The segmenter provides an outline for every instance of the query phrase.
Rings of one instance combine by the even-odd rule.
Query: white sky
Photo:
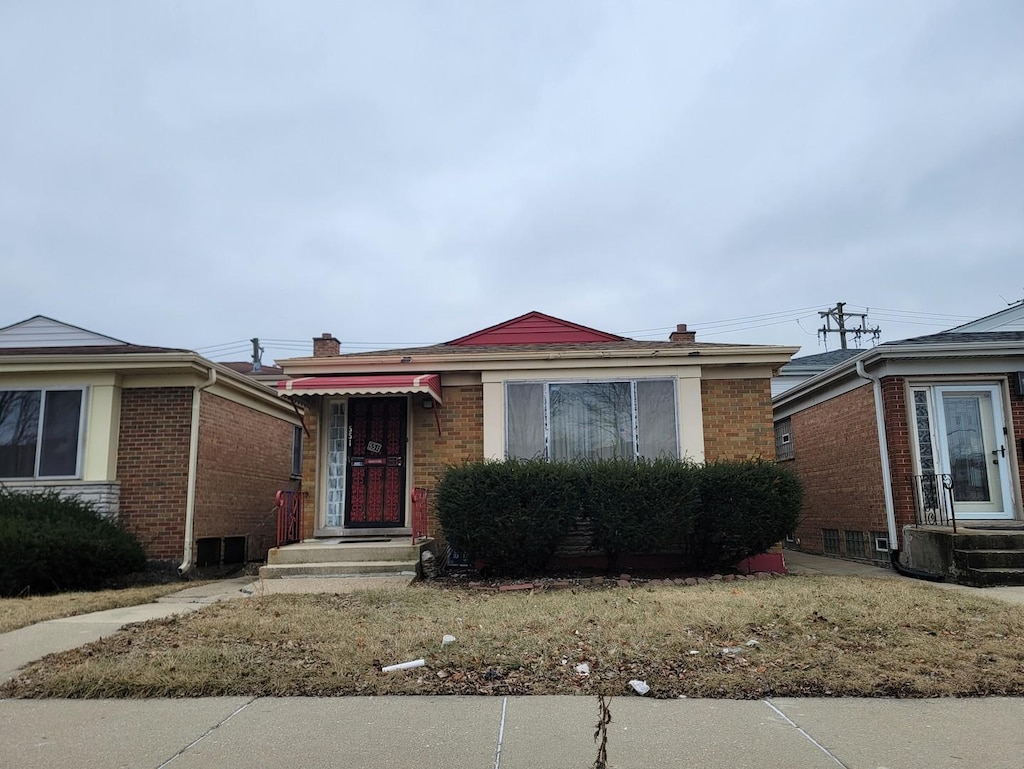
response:
[[[637,338],[664,338],[675,323],[688,322],[700,340],[803,345],[802,355],[820,352],[818,313],[839,299],[883,328],[883,340],[932,333],[1024,297],[1024,2],[709,1],[301,2],[0,0],[0,327],[39,313],[137,343],[204,349],[218,359],[245,359],[253,335],[264,339],[265,360],[309,353],[311,337],[330,330],[349,349],[444,341],[532,310]]]

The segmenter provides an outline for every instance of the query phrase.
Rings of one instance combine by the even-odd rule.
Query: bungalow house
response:
[[[805,510],[793,544],[805,551],[861,560],[893,561],[895,565],[973,584],[991,584],[1000,580],[1024,582],[1024,530],[1021,485],[1024,464],[1024,304],[1020,304],[945,332],[882,344],[839,363],[773,398],[778,459],[791,461],[805,486]]]
[[[414,490],[429,494],[446,467],[467,460],[544,457],[552,459],[670,456],[698,461],[774,456],[770,400],[770,377],[796,350],[788,347],[699,343],[683,324],[664,341],[637,341],[531,311],[524,315],[439,345],[375,352],[344,353],[330,333],[314,339],[313,356],[279,361],[289,378],[278,385],[281,396],[303,403],[309,435],[303,460],[302,488],[307,502],[301,538],[396,537],[415,533],[439,537],[439,525],[431,515],[417,526],[413,513]],[[273,551],[268,564],[282,563]]]
[[[12,490],[49,490],[86,499],[137,534],[151,560],[170,562],[187,572],[194,564],[261,559],[275,542],[274,496],[300,470],[293,462],[293,441],[301,438],[301,420],[291,404],[281,401],[271,388],[186,350],[136,345],[40,316],[0,329],[0,484]]]
[[[780,368],[777,375],[772,379],[771,390],[773,398],[818,374],[863,352],[861,349],[839,349],[816,354],[796,357]]]

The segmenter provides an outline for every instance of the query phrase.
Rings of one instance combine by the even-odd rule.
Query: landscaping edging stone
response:
[[[704,577],[677,577],[655,578],[638,577],[625,573],[612,577],[598,576],[566,577],[562,576],[539,578],[530,581],[514,580],[467,580],[451,577],[422,581],[421,585],[451,588],[462,588],[475,591],[494,592],[531,592],[553,590],[632,588],[661,586],[672,587],[689,587],[724,582],[739,582],[778,579],[789,575],[767,572],[756,572],[749,574],[715,574]]]

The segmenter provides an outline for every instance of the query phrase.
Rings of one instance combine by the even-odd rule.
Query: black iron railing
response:
[[[931,473],[911,476],[914,490],[916,523],[922,525],[951,526],[956,534],[956,526],[953,487],[953,475]]]

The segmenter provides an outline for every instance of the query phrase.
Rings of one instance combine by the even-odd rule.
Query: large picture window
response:
[[[69,390],[12,390],[0,391],[0,479],[56,477],[74,478],[80,475],[80,444],[83,398],[83,389]]]
[[[579,459],[654,458],[679,457],[675,389],[674,380],[636,380],[597,382],[511,382],[506,384],[506,456],[513,458],[543,457],[556,461],[569,461]]]

